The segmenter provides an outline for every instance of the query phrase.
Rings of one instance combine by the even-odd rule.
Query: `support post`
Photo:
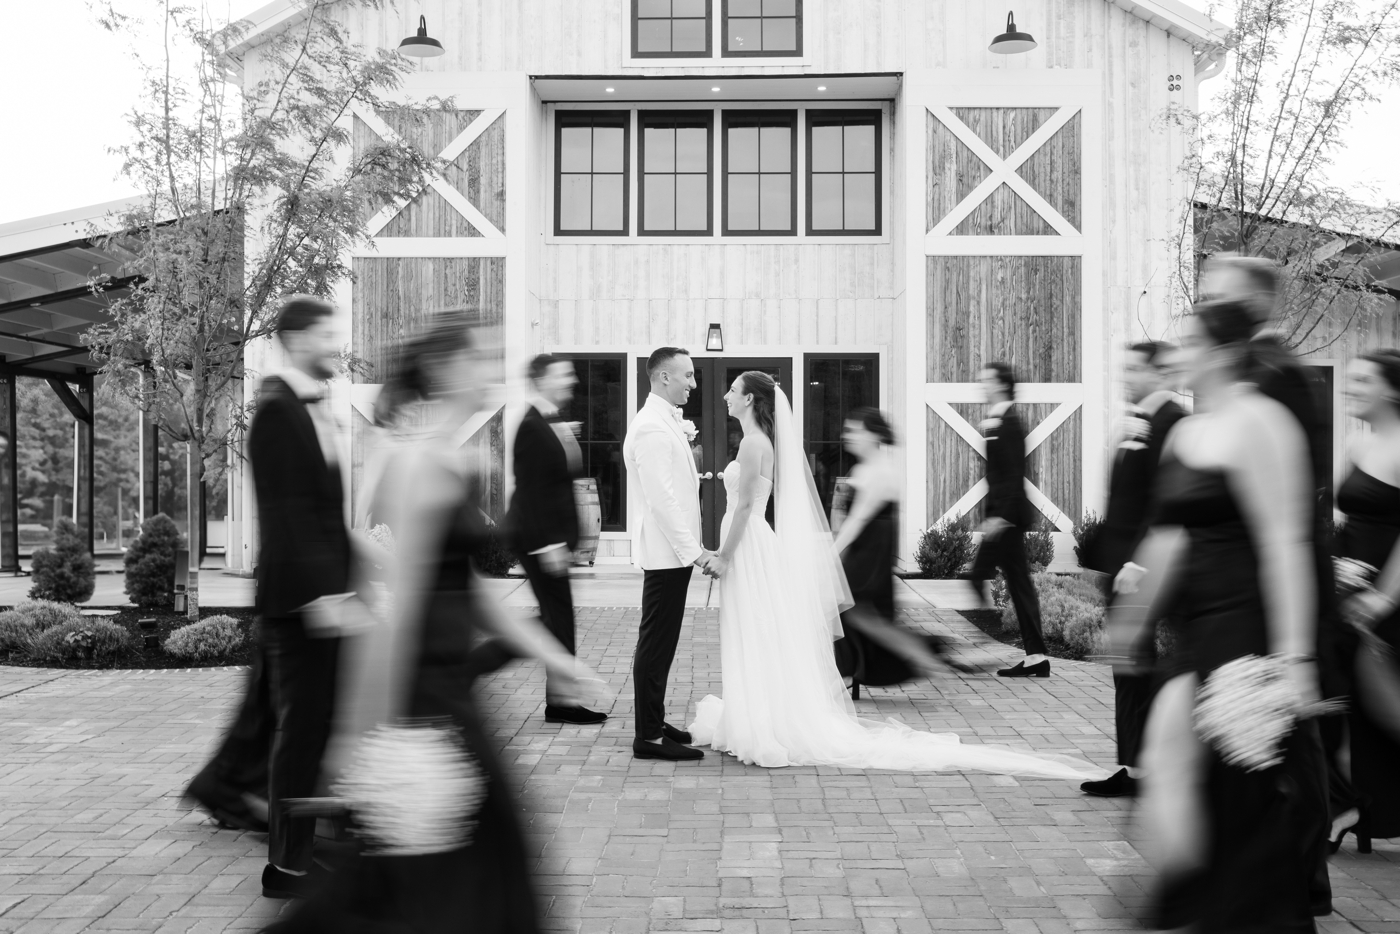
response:
[[[16,378],[12,372],[0,370],[0,428],[6,439],[3,455],[0,455],[0,572],[17,574],[20,570],[18,550],[17,440],[17,403]]]

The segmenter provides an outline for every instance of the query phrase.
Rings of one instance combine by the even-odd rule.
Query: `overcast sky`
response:
[[[103,32],[85,0],[0,1],[0,34],[10,38],[6,54],[0,57],[0,125],[7,129],[5,144],[0,147],[0,223],[111,200],[130,194],[131,186],[118,176],[120,163],[106,148],[125,140],[128,130],[123,118],[138,95],[140,77],[130,57],[128,40]],[[1339,155],[1331,177],[1365,200],[1368,185],[1386,198],[1400,199],[1400,94],[1392,90],[1385,103],[1353,121],[1346,151]],[[266,0],[211,0],[210,6],[240,17],[260,7]],[[124,0],[123,8],[158,7],[154,1]],[[1223,85],[1218,79],[1204,86],[1206,91]],[[1204,0],[1186,0],[1204,10]]]

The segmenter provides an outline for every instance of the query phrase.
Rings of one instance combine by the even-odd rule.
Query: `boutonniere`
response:
[[[689,442],[693,443],[697,438],[699,433],[697,428],[692,420],[684,419],[680,421],[680,425]]]

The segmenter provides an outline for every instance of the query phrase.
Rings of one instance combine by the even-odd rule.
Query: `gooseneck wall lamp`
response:
[[[425,16],[421,16],[416,34],[403,39],[399,45],[398,52],[403,55],[419,58],[437,57],[445,54],[445,50],[441,43],[428,35]]]

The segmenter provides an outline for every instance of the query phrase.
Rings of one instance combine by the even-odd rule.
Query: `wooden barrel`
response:
[[[596,478],[589,477],[573,480],[574,498],[578,512],[579,528],[579,542],[574,554],[575,566],[593,566],[596,556],[602,521],[600,502]]]

